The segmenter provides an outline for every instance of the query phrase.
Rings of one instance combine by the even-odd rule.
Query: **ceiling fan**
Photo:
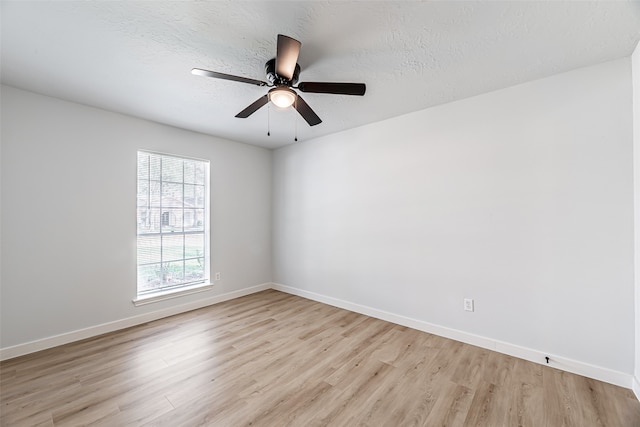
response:
[[[248,117],[270,101],[278,107],[283,108],[294,107],[311,127],[323,122],[311,108],[293,89],[297,89],[302,92],[348,95],[357,95],[361,96],[365,94],[366,88],[365,83],[302,82],[294,86],[298,82],[300,67],[297,62],[301,46],[301,42],[290,37],[279,34],[277,40],[277,52],[276,57],[266,62],[265,67],[266,77],[269,82],[211,71],[198,68],[192,68],[192,74],[262,86],[273,87],[268,92],[239,113],[234,117],[243,118]]]

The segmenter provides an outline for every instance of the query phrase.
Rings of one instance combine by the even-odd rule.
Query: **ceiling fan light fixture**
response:
[[[289,88],[285,86],[281,86],[274,88],[269,91],[269,98],[271,102],[275,105],[280,108],[287,108],[294,104],[296,99],[297,95],[294,91]]]

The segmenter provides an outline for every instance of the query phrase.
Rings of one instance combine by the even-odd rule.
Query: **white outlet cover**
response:
[[[467,311],[473,312],[474,310],[474,300],[465,298],[464,301],[464,310]]]

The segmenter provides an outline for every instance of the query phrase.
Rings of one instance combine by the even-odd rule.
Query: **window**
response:
[[[209,162],[205,161],[140,151],[137,160],[137,291],[138,299],[142,299],[181,291],[209,284],[208,239],[209,234],[208,225],[209,212],[208,193]]]

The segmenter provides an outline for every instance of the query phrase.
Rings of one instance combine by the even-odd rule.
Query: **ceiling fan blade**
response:
[[[306,102],[298,95],[296,100],[294,104],[294,107],[310,126],[313,126],[321,123],[322,121]]]
[[[280,76],[285,78],[290,81],[293,77],[301,46],[301,42],[285,35],[279,34],[277,40],[276,72]]]
[[[240,112],[234,117],[241,118],[246,118],[248,117],[263,106],[268,103],[269,100],[268,95],[264,95]]]
[[[262,86],[269,86],[266,82],[258,80],[232,75],[212,71],[196,68],[192,68],[192,74],[201,76],[210,77],[227,80],[240,82]]]
[[[319,82],[300,82],[297,87],[301,92],[334,94],[349,95],[357,95],[361,96],[365,94],[366,90],[366,85],[362,83],[341,83]]]

